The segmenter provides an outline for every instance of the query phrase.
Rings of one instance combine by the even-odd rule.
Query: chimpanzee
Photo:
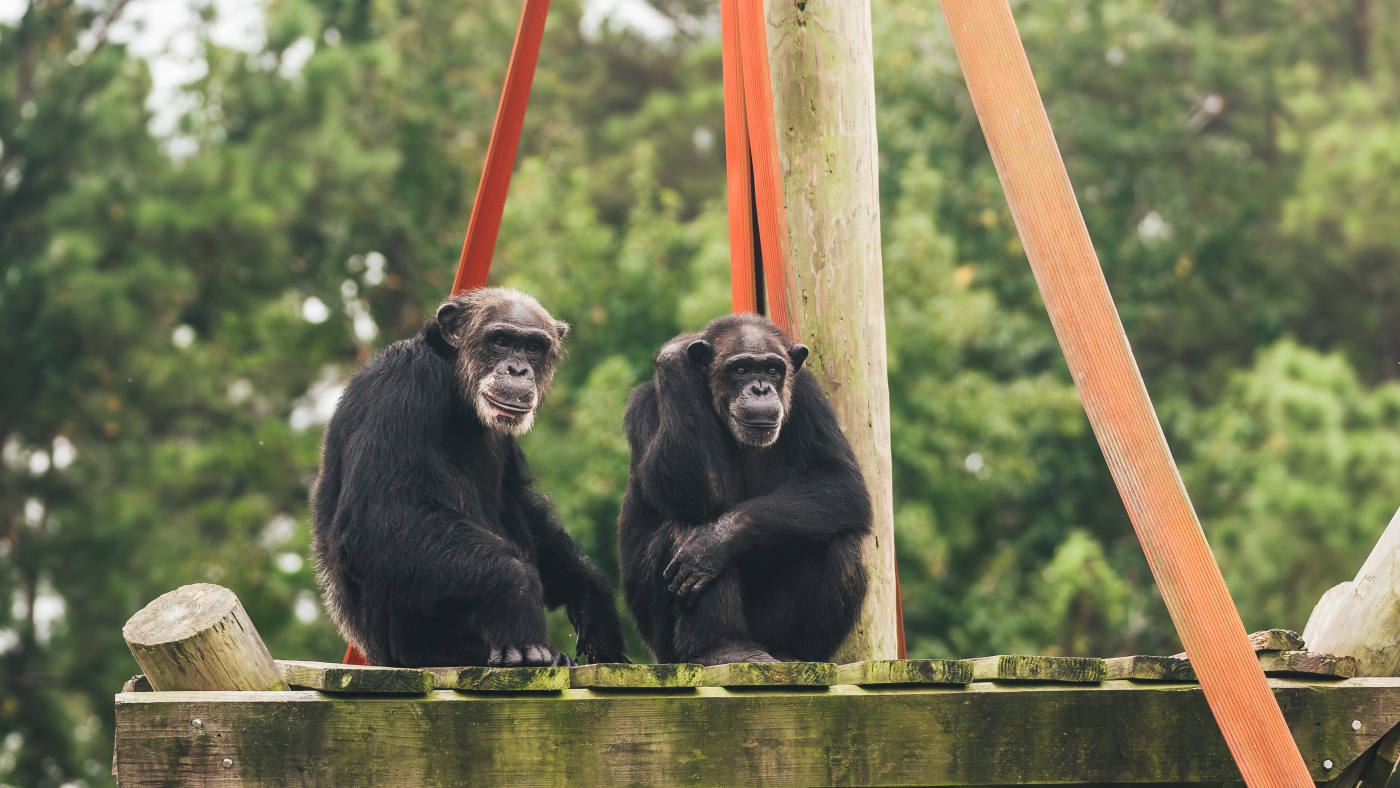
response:
[[[572,663],[547,643],[544,609],[564,605],[577,634],[578,657],[597,662],[627,661],[612,587],[555,519],[550,502],[537,491],[516,438],[528,431],[560,360],[567,324],[554,319],[534,298],[507,288],[471,290],[447,300],[416,337],[389,345],[352,376],[325,431],[320,472],[313,495],[312,545],[328,610],[349,642],[358,646],[370,664],[385,666],[536,666]]]
[[[854,625],[868,588],[862,548],[873,518],[870,497],[855,457],[812,373],[802,368],[809,350],[756,314],[717,318],[698,333],[682,334],[663,346],[654,360],[655,377],[633,391],[623,419],[631,449],[631,474],[618,520],[624,597],[644,639],[658,661],[712,663],[829,660]]]

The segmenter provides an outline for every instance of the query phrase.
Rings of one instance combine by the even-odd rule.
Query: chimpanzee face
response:
[[[481,423],[487,427],[512,436],[524,435],[531,428],[538,408],[549,388],[555,368],[562,356],[562,340],[568,330],[568,324],[553,319],[536,300],[520,292],[501,288],[488,288],[457,296],[440,307],[437,318],[440,331],[458,350],[457,367],[458,383],[464,395],[469,398]]]
[[[715,409],[739,443],[756,448],[766,448],[777,442],[782,427],[790,415],[792,378],[801,368],[810,351],[802,344],[790,344],[778,329],[764,319],[752,316],[737,316],[717,321],[706,330],[707,338],[696,340],[689,345],[687,353],[691,361],[707,368],[711,396]]]

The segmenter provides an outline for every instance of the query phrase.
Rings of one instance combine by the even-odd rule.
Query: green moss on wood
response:
[[[782,662],[778,663],[736,663],[705,667],[703,675],[703,684],[707,686],[730,687],[784,686],[800,687],[829,686],[836,683],[836,666],[830,663],[814,662]]]
[[[1106,679],[1111,680],[1129,679],[1143,681],[1163,681],[1192,682],[1196,681],[1196,675],[1187,660],[1174,657],[1138,655],[1112,658],[1106,660]]]
[[[393,668],[296,661],[281,660],[277,662],[283,678],[290,686],[336,693],[399,693],[420,694],[432,691],[434,684],[433,676],[423,669]]]
[[[1106,676],[1106,668],[1103,660],[1095,658],[1031,656],[1023,655],[1001,655],[966,660],[972,664],[974,681],[1048,681],[1082,683],[1102,682]]]
[[[704,667],[693,664],[672,664],[650,665],[605,663],[579,666],[571,669],[571,686],[575,688],[598,689],[685,689],[700,686],[703,682]]]
[[[872,660],[843,665],[838,668],[838,683],[866,686],[883,685],[964,685],[973,682],[973,667],[965,660]]]
[[[428,669],[435,679],[437,688],[467,691],[556,691],[571,688],[570,669],[561,667],[526,667],[514,668],[469,666],[465,667]]]
[[[1267,675],[1281,677],[1304,676],[1310,678],[1328,678],[1343,679],[1352,678],[1357,675],[1357,660],[1352,656],[1324,654],[1304,651],[1280,651],[1259,653],[1260,664]]]

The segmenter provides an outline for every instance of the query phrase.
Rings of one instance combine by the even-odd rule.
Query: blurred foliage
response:
[[[336,659],[343,644],[320,612],[307,556],[306,499],[328,404],[347,373],[379,345],[411,334],[448,289],[520,7],[515,0],[460,3],[273,0],[260,52],[204,46],[207,73],[185,89],[186,111],[172,136],[150,133],[148,66],[107,33],[125,3],[37,0],[0,32],[0,746],[0,783],[42,786],[109,782],[112,693],[136,668],[119,636],[123,621],[152,597],[190,581],[233,587],[279,657]],[[1400,454],[1397,312],[1400,196],[1399,23],[1394,6],[1363,0],[1340,4],[1047,0],[1015,7],[1078,196],[1142,369],[1247,626],[1300,626],[1323,589],[1351,577],[1398,503],[1392,479]],[[1027,267],[937,8],[873,0],[898,549],[912,655],[1173,653],[1177,641],[1081,409]],[[556,389],[525,449],[566,523],[601,565],[616,573],[615,516],[628,465],[619,414],[659,342],[728,309],[720,60],[710,3],[653,0],[677,34],[659,42],[613,24],[592,29],[581,0],[555,0],[494,269],[494,281],[528,290],[576,328]]]

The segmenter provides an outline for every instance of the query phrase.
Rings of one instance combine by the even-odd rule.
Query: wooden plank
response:
[[[1252,633],[1248,636],[1251,646],[1256,653],[1275,651],[1300,651],[1306,648],[1304,639],[1295,631],[1275,628]],[[1171,656],[1175,659],[1187,659],[1187,652],[1181,652]]]
[[[930,660],[872,660],[847,664],[838,667],[838,683],[865,686],[890,685],[966,685],[973,681],[973,666],[965,660]]]
[[[689,689],[702,685],[704,673],[703,666],[692,664],[666,664],[656,665],[603,663],[584,665],[571,668],[571,686],[575,688],[598,689]]]
[[[1261,666],[1267,675],[1283,677],[1294,676],[1303,676],[1311,678],[1320,678],[1329,677],[1341,679],[1352,678],[1357,675],[1357,660],[1352,657],[1301,651],[1261,652],[1260,657]]]
[[[1197,678],[1187,659],[1172,657],[1137,655],[1106,659],[1107,680],[1121,680],[1194,682]]]
[[[432,668],[428,671],[434,676],[436,688],[469,691],[519,692],[524,691],[558,691],[571,687],[570,669],[562,667],[457,667],[453,668]]]
[[[972,665],[974,681],[1046,681],[1084,683],[1102,682],[1106,677],[1106,667],[1103,660],[1095,658],[1033,656],[1026,655],[999,655],[966,660]]]
[[[704,667],[702,686],[727,687],[824,687],[836,684],[836,666],[830,663],[814,662],[780,662],[776,663],[733,663]]]
[[[278,660],[277,664],[286,683],[294,687],[337,693],[402,693],[421,694],[431,691],[434,686],[433,676],[423,669],[393,668],[304,661]]]
[[[459,784],[483,786],[607,785],[942,785],[1222,783],[1239,777],[1198,685],[1117,681],[1100,684],[977,683],[957,688],[863,688],[840,684],[823,693],[805,690],[737,691],[706,687],[682,693],[564,691],[532,694],[434,692],[425,696],[380,696],[350,700],[316,692],[248,693],[128,693],[116,697],[116,762],[119,785],[267,785],[408,786]],[[1315,780],[1333,778],[1400,721],[1400,678],[1318,682],[1269,681]]]

